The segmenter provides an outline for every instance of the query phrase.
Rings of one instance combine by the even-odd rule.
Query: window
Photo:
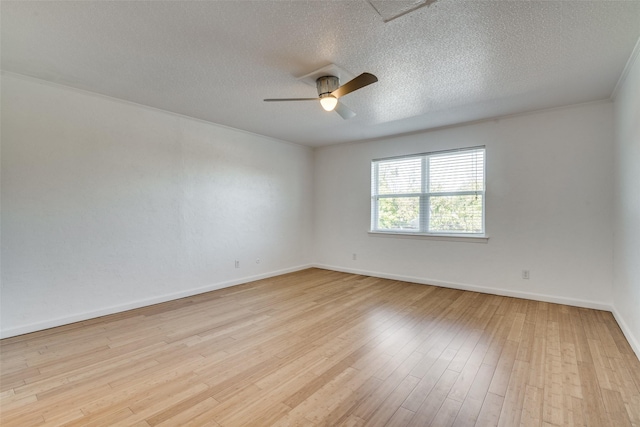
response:
[[[485,189],[484,158],[485,150],[483,146],[452,151],[430,153],[376,160],[372,161],[371,231],[427,234],[484,235],[484,195]]]

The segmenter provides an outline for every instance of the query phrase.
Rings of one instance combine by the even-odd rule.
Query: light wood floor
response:
[[[640,364],[610,313],[606,312],[312,269],[137,310],[1,341],[1,423],[4,427],[45,425],[102,426],[208,425],[213,426],[293,425],[486,426],[544,425],[640,426]]]

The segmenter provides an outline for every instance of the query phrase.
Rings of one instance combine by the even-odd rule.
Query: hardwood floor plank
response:
[[[415,388],[419,382],[418,378],[411,376],[407,376],[389,396],[382,403],[369,419],[366,419],[366,426],[384,426],[389,419],[401,405],[402,403]]]
[[[310,269],[0,341],[0,422],[3,426],[243,426],[247,425],[360,426],[370,425],[425,426],[640,426],[640,364],[611,313],[317,269]]]
[[[504,397],[507,389],[515,360],[518,345],[517,341],[507,340],[504,345],[499,359],[488,391],[491,393]]]
[[[526,426],[540,426],[542,423],[543,393],[541,389],[537,387],[529,385],[526,385],[525,390],[525,395],[522,413],[521,414],[521,425]]]
[[[350,415],[341,425],[340,423],[340,427],[361,427],[365,425],[365,420],[362,419],[354,415]]]
[[[640,425],[640,394],[637,387],[629,373],[628,369],[623,360],[619,359],[614,359],[612,362],[617,379],[617,388],[621,395],[630,421],[634,424]]]
[[[418,383],[411,393],[402,404],[402,406],[414,412],[416,412],[435,386],[445,371],[455,354],[452,352],[446,355],[444,351],[436,360],[431,367]]]
[[[433,420],[429,425],[435,427],[445,427],[452,426],[455,421],[461,406],[461,403],[455,400],[447,398],[440,407]]]
[[[466,394],[462,405],[453,425],[462,426],[475,425],[477,420],[493,376],[495,369],[493,366],[482,364],[478,370]]]
[[[589,425],[608,425],[606,411],[603,401],[594,366],[588,363],[579,363],[579,372],[583,396],[583,406],[585,419]]]
[[[369,419],[379,406],[396,388],[409,374],[412,369],[423,356],[422,354],[415,352],[406,360],[374,390],[353,409],[353,414],[362,419]]]
[[[406,426],[409,421],[413,418],[414,414],[413,412],[402,407],[399,407],[393,415],[384,426],[389,427],[399,427]]]
[[[504,397],[504,401],[499,419],[498,426],[507,427],[520,425],[520,422],[524,403],[526,388],[526,379],[528,375],[529,367],[529,363],[518,360],[514,360],[513,371],[508,384]]]
[[[547,333],[544,375],[545,375],[543,391],[543,421],[553,425],[560,425],[564,424],[564,414],[562,384],[561,356],[559,328],[558,322],[549,320],[547,323]]]
[[[488,392],[486,395],[482,406],[475,425],[478,426],[497,426],[504,401],[504,397]]]
[[[438,381],[435,386],[415,413],[415,415],[407,425],[414,426],[421,426],[430,425],[431,423],[438,413],[444,401],[446,400],[451,388],[460,374],[451,370],[446,370]],[[452,422],[458,414],[456,409]],[[458,402],[457,409],[462,404]]]
[[[622,397],[619,392],[606,389],[601,390],[605,408],[608,415],[608,418],[611,423],[617,426],[624,427],[631,427],[632,423],[627,413]]]

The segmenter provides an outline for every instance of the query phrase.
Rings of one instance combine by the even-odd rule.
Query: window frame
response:
[[[431,238],[429,237],[441,238],[445,240],[487,240],[485,218],[486,220],[486,146],[474,146],[455,149],[437,151],[375,159],[371,160],[371,219],[369,233],[371,234],[413,236]],[[478,150],[482,150],[483,154],[482,165],[482,190],[449,191],[445,192],[429,192],[429,185],[429,159],[450,154]],[[463,196],[465,195],[481,195],[482,202],[481,215],[481,231],[477,232],[441,231],[429,231],[430,217],[430,197]],[[401,193],[379,194],[379,169],[378,165],[384,162],[419,158],[421,162],[421,178],[420,183],[421,193]],[[418,229],[414,230],[408,229],[392,229],[376,228],[379,221],[379,200],[387,198],[412,198],[419,197],[419,206]]]

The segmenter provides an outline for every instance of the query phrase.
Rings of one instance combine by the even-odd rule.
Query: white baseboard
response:
[[[33,323],[0,331],[0,338],[7,338],[82,321],[143,307],[187,297],[233,286],[258,280],[306,269],[313,266],[308,264],[270,272],[257,275],[239,278],[228,281],[211,284],[206,286],[163,295],[135,301],[128,303],[87,312],[75,314],[46,321]]]
[[[600,302],[587,300],[569,298],[543,294],[508,290],[468,284],[449,282],[418,277],[384,273],[379,272],[353,269],[336,266],[320,264],[314,264],[313,267],[342,272],[409,282],[477,292],[540,301],[608,311],[612,311],[611,305]]]
[[[640,358],[640,343],[631,330],[620,313],[617,310],[614,305],[611,311],[615,319],[639,360]]]

